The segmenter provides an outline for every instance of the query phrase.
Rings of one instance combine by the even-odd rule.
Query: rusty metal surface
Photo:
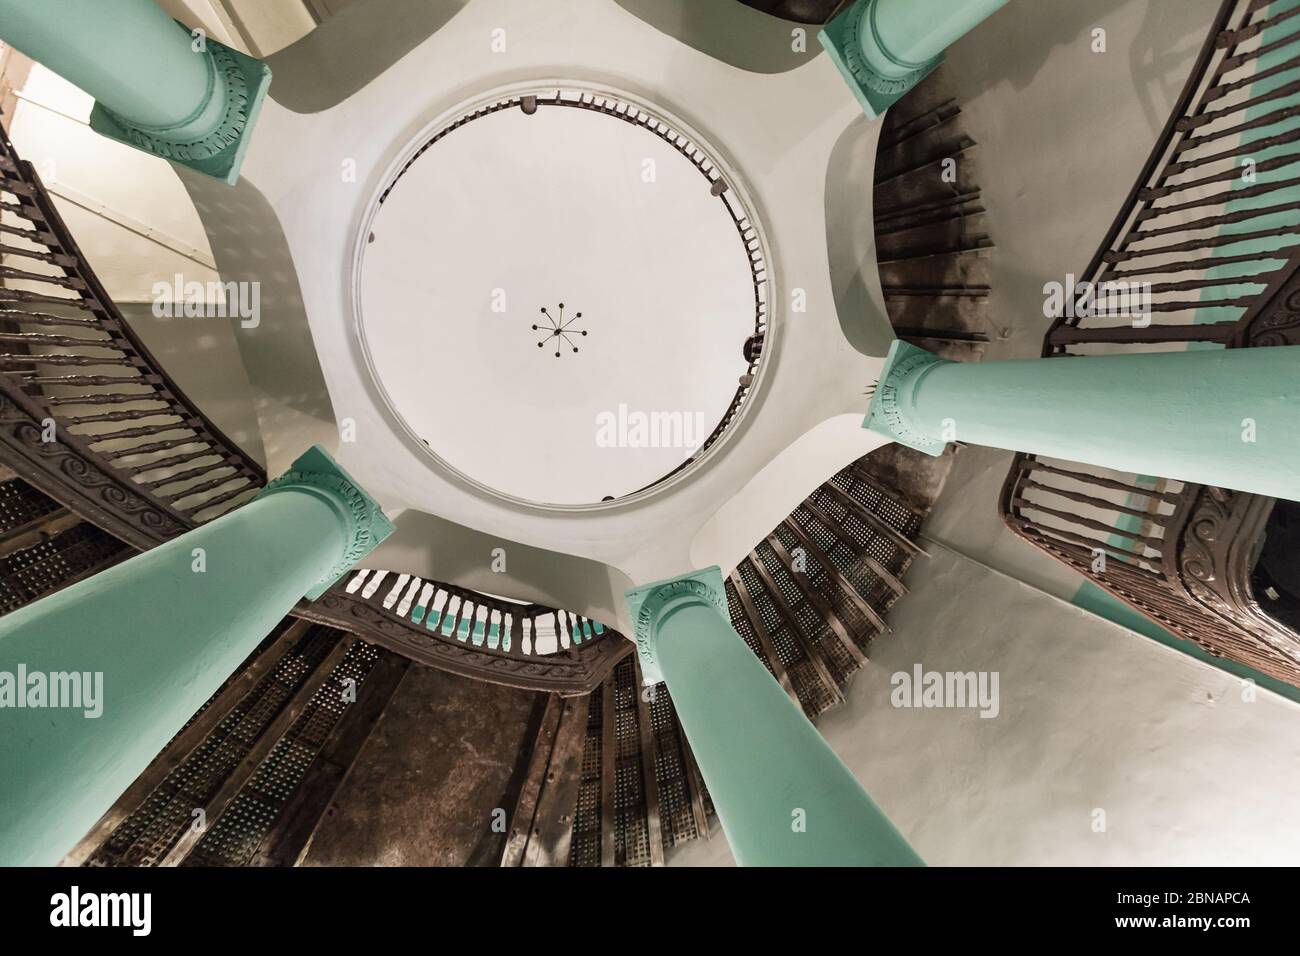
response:
[[[546,698],[536,693],[509,689],[414,664],[405,677],[320,820],[303,855],[302,865],[421,865],[444,866],[497,865],[505,845],[509,815],[515,807]]]

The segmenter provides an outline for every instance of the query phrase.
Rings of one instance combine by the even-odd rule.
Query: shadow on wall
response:
[[[1191,61],[1203,41],[1204,33],[1211,21],[1189,22],[1188,12],[1181,4],[1151,3],[1147,8],[1143,23],[1137,35],[1147,41],[1146,45],[1135,44],[1129,48],[1130,73],[1133,78],[1136,96],[1149,126],[1154,129],[1161,129],[1169,114],[1169,91],[1176,97],[1186,76],[1189,62],[1188,49],[1192,50]],[[1158,50],[1153,43],[1158,40],[1166,45]]]
[[[176,167],[203,224],[222,282],[257,282],[258,310],[255,320],[234,323],[234,335],[250,385],[269,475],[276,475],[286,470],[295,458],[314,442],[333,452],[339,442],[336,419],[316,353],[291,255],[276,214],[261,193],[245,178],[234,187],[199,173]]]
[[[873,204],[876,160],[881,124],[864,116],[853,121],[840,137],[832,151],[826,175],[825,196],[826,240],[834,300],[843,334],[852,347],[867,356],[884,357],[895,337],[886,308],[877,265]]]
[[[452,19],[471,0],[369,0],[351,5],[290,46],[266,59],[275,75],[270,94],[274,100],[289,109],[305,114],[329,109],[356,93]]]
[[[1010,45],[991,48],[983,59],[985,72],[970,70],[963,58],[963,97],[969,100],[1000,82],[1009,82],[1016,91],[1029,87],[1050,59],[1055,46],[1089,48],[1094,28],[1108,28],[1108,14],[1133,5],[1133,0],[1091,0],[1086,4],[1047,2],[1043,0],[1016,0],[989,21],[993,30],[1009,30],[1033,42],[1010,41]],[[1165,101],[1156,101],[1153,90],[1180,89],[1188,68],[1187,42],[1199,47],[1210,22],[1198,11],[1189,17],[1189,3],[1142,0],[1145,12],[1141,27],[1135,31],[1125,30],[1121,36],[1107,30],[1106,43],[1111,52],[1126,51],[1135,94],[1152,129],[1160,130],[1169,112]],[[1009,47],[1015,55],[1007,55]]]
[[[123,302],[118,308],[129,325],[189,399],[229,438],[250,456],[264,465],[266,456],[249,384],[238,346],[239,320],[222,317],[157,316],[151,303]]]
[[[789,21],[746,7],[736,0],[615,0],[622,8],[660,31],[705,54],[737,68],[757,73],[773,74],[789,71],[802,65],[821,53],[822,49],[816,38],[817,27]]]
[[[698,568],[718,564],[726,576],[775,528],[781,524],[813,491],[846,466],[887,443],[888,439],[862,428],[863,414],[854,413],[835,416],[814,427],[785,449],[758,473],[699,530],[691,542],[691,564]]]
[[[623,594],[634,583],[624,573],[600,562],[517,543],[474,530],[424,512],[408,510],[396,517],[396,531],[358,566],[392,570],[519,601],[529,601],[574,612],[630,634],[621,616],[625,610]]]

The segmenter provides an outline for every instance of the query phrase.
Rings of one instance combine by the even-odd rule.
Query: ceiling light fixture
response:
[[[566,322],[564,318],[565,304],[560,302],[558,319],[550,314],[546,307],[542,307],[540,311],[549,324],[549,328],[534,324],[530,327],[535,331],[542,331],[548,333],[545,338],[537,343],[539,348],[546,346],[551,340],[555,340],[555,357],[559,358],[561,354],[560,347],[561,341],[571,347],[573,353],[578,353],[579,349],[569,336],[574,335],[586,336],[588,331],[572,328],[572,323],[582,317],[582,313],[578,312]]]

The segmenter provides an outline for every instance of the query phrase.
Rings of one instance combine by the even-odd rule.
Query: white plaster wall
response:
[[[1037,357],[1050,321],[1043,314],[1043,284],[1083,272],[1135,181],[1185,82],[1220,3],[1213,0],[1014,0],[1004,9],[948,50],[944,71],[962,108],[962,125],[978,144],[974,157],[990,236],[997,246],[990,261],[989,338],[985,360]],[[1004,529],[997,508],[998,495],[1011,463],[1011,452],[972,446],[959,449],[946,487],[927,525],[927,533],[1004,571],[1063,597],[1072,597],[1083,579]],[[1106,52],[1093,52],[1093,29],[1105,29]]]
[[[239,34],[232,20],[222,4],[221,0],[157,0],[158,4],[175,19],[192,28],[201,28],[220,42],[245,53],[249,52],[247,45]]]
[[[934,558],[916,562],[905,579],[911,591],[890,613],[895,633],[873,645],[870,664],[850,681],[846,702],[818,722],[830,743],[926,860],[933,865],[1160,865],[1293,863],[1300,853],[1300,834],[1292,824],[1300,775],[1300,706],[1263,690],[1247,704],[1238,679],[1067,604],[1082,579],[1003,529],[996,502],[1012,456],[999,450],[962,447],[926,532],[971,557],[933,542]],[[998,247],[992,260],[989,359],[1037,356],[1048,321],[1043,315],[1042,283],[1083,269],[1130,188],[1186,77],[1219,0],[1017,0],[948,51],[947,71],[974,139],[990,232]],[[999,671],[1001,711],[991,720],[971,710],[894,709],[889,676],[920,662],[926,670]],[[712,841],[689,844],[671,858],[672,865],[731,864],[727,841],[717,832]],[[1091,52],[1091,30],[1107,30],[1108,52]],[[1094,808],[1106,811],[1106,832],[1092,832]]]
[[[339,448],[340,462],[382,502],[422,510],[496,536],[601,561],[642,582],[677,574],[688,565],[692,534],[777,454],[809,429],[835,414],[864,411],[861,389],[881,360],[855,351],[839,330],[827,268],[823,170],[843,130],[862,115],[842,79],[823,56],[785,74],[750,74],[696,53],[655,31],[608,0],[567,0],[543,6],[523,0],[475,0],[369,84],[331,108],[312,114],[295,113],[273,98],[264,108],[244,169],[244,182],[275,208],[301,285],[303,302],[333,407],[356,422],[356,444]],[[769,257],[774,291],[766,368],[746,415],[700,465],[644,497],[580,511],[560,512],[490,496],[433,460],[418,439],[393,429],[393,419],[361,358],[352,300],[339,280],[349,275],[370,196],[377,193],[403,145],[418,131],[473,92],[494,89],[508,76],[530,85],[558,72],[576,83],[628,88],[668,112],[688,105],[690,123],[706,131],[721,155],[746,157],[732,181],[746,184],[770,234],[783,236]],[[528,42],[510,42],[507,59],[484,58],[472,38],[489,36],[501,23]],[[317,39],[351,29],[349,13],[389,6],[376,0],[324,24],[310,36]],[[788,323],[782,313],[794,308],[785,288],[805,290],[807,313]],[[340,179],[340,161],[355,160],[358,182]],[[771,529],[754,528],[746,546]],[[757,113],[747,107],[760,99],[765,108]],[[429,97],[409,97],[411,89],[425,90]],[[283,164],[285,149],[300,159]]]
[[[18,153],[36,168],[87,260],[128,322],[182,389],[224,432],[256,458],[263,458],[261,437],[236,336],[241,333],[239,321],[218,316],[195,318],[154,317],[155,283],[198,282],[205,287],[219,279],[206,235],[191,199],[170,163],[99,136],[86,125],[94,99],[37,63],[27,77],[8,127]]]
[[[846,703],[824,715],[818,724],[828,741],[930,865],[1284,865],[1300,859],[1300,831],[1293,824],[1300,784],[1300,706],[1262,689],[1247,703],[1240,680],[937,546],[931,559],[918,559],[906,577],[912,593],[897,604],[890,618],[896,633],[873,644],[870,664],[849,683]],[[998,671],[1001,711],[989,720],[974,710],[893,708],[890,676],[918,663],[927,671]],[[686,846],[669,861],[674,865],[730,865],[726,841],[719,835]],[[1106,832],[1093,832],[1094,811],[1105,810]]]
[[[245,34],[251,37],[256,48],[253,52],[258,56],[266,56],[293,43],[316,27],[316,22],[305,4],[298,0],[223,0],[228,15],[240,23]]]
[[[264,57],[285,47],[300,39],[316,27],[316,21],[304,0],[156,0],[159,4],[176,19],[192,27],[201,27],[218,40],[243,52],[258,57]],[[331,3],[315,0],[322,16],[329,16],[347,4],[338,0]]]

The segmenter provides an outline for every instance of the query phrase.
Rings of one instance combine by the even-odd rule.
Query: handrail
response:
[[[339,582],[313,603],[301,602],[293,613],[298,617],[344,629],[416,661],[466,677],[521,689],[558,693],[567,696],[590,693],[634,647],[617,632],[580,615],[535,604],[519,603],[469,589],[393,571],[361,569]]]
[[[1254,81],[1300,67],[1300,55],[1276,66],[1260,66],[1260,54],[1300,40],[1300,22],[1287,15],[1255,17],[1269,5],[1265,0],[1225,0],[1174,109],[1130,193],[1081,278],[1081,283],[1150,282],[1150,312],[1140,322],[1066,308],[1055,317],[1044,339],[1043,356],[1058,357],[1105,351],[1148,351],[1188,342],[1188,347],[1254,347],[1300,343],[1300,172],[1277,172],[1300,162],[1300,138],[1294,108],[1283,101],[1300,87],[1292,81],[1258,94]],[[1018,453],[1003,488],[999,507],[1007,527],[1175,634],[1274,677],[1300,686],[1300,636],[1263,610],[1250,585],[1251,571],[1275,500],[1228,490],[1112,472]],[[1270,244],[1263,250],[1226,248],[1242,242]],[[1268,28],[1290,31],[1280,39],[1261,35]]]
[[[189,400],[123,318],[87,262],[32,165],[19,157],[8,137],[0,129],[0,279],[6,280],[0,291],[0,422],[9,463],[23,478],[132,545],[145,548],[169,539],[244,502],[266,483],[265,471]]]
[[[122,317],[86,261],[31,164],[23,161],[0,129],[0,348],[0,458],[22,479],[82,517],[134,547],[146,550],[248,501],[266,482],[265,472],[190,402]],[[421,582],[456,614],[435,632],[379,584],[389,572],[359,571],[314,603],[302,602],[293,613],[300,618],[341,627],[416,660],[467,676],[523,688],[569,694],[588,693],[631,649],[631,644],[586,618],[535,605],[522,605],[453,586]],[[485,615],[476,632],[468,613]],[[404,587],[411,577],[392,575]]]
[[[1234,332],[1237,317],[1230,321],[1197,321],[1203,309],[1247,309],[1261,290],[1232,293],[1232,286],[1265,286],[1283,267],[1279,261],[1257,253],[1219,256],[1219,248],[1252,239],[1300,242],[1300,224],[1255,229],[1255,221],[1297,206],[1283,194],[1279,204],[1243,207],[1242,200],[1262,197],[1300,182],[1296,179],[1255,183],[1254,177],[1300,161],[1300,155],[1254,160],[1251,155],[1284,143],[1241,137],[1274,113],[1251,120],[1244,114],[1294,92],[1292,83],[1252,98],[1249,85],[1256,75],[1234,76],[1256,62],[1249,54],[1235,52],[1259,34],[1247,28],[1251,15],[1268,5],[1260,0],[1225,0],[1175,106],[1146,163],[1078,283],[1151,282],[1152,312],[1149,326],[1107,315],[1082,315],[1066,310],[1054,318],[1042,349],[1044,355],[1078,354],[1081,347],[1098,343],[1157,348],[1165,342],[1203,341],[1223,345]],[[1300,132],[1286,134],[1287,142],[1300,141]],[[1289,39],[1300,39],[1300,23]],[[1258,269],[1271,261],[1278,261],[1272,268]]]

